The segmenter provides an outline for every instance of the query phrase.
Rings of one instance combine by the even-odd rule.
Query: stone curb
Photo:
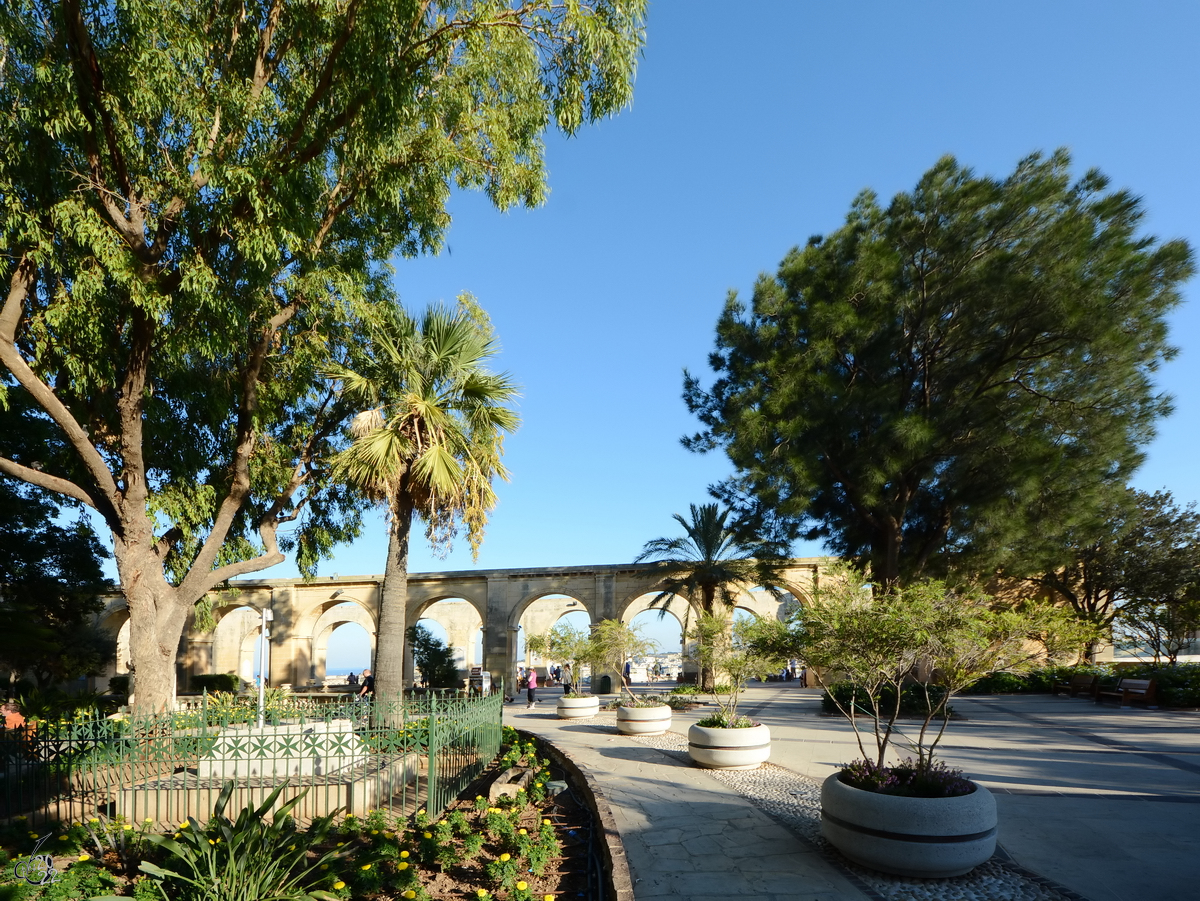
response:
[[[588,769],[574,761],[551,741],[537,734],[517,729],[525,740],[533,740],[546,750],[548,755],[554,763],[586,787],[584,802],[591,812],[600,830],[600,845],[605,881],[606,897],[611,901],[634,901],[633,882],[623,844],[613,813],[601,788]]]

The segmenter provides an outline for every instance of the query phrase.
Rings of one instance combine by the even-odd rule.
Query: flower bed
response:
[[[390,819],[383,811],[332,821],[318,820],[304,830],[290,820],[288,803],[272,816],[246,808],[232,821],[220,803],[206,824],[191,818],[171,834],[150,833],[149,826],[96,816],[54,831],[35,848],[39,835],[27,832],[19,819],[0,829],[0,864],[10,875],[14,864],[38,858],[42,870],[51,865],[60,875],[55,882],[37,886],[24,879],[12,901],[48,901],[62,897],[63,884],[86,886],[79,897],[102,894],[149,899],[162,897],[156,883],[161,882],[169,897],[184,899],[204,872],[217,872],[227,882],[236,869],[249,879],[271,870],[292,887],[277,896],[380,901],[471,897],[485,901],[525,901],[590,897],[589,872],[590,812],[577,806],[569,792],[548,798],[549,761],[538,758],[533,742],[519,743],[515,732],[506,728],[507,752],[435,823],[421,809],[403,821]],[[489,803],[486,785],[512,765],[533,770],[528,790]]]

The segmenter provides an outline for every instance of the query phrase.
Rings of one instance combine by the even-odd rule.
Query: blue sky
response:
[[[735,17],[726,2],[653,2],[632,107],[617,117],[548,142],[549,201],[539,209],[498,213],[478,194],[455,195],[446,252],[437,257],[397,262],[396,280],[404,301],[413,310],[469,289],[492,315],[504,350],[500,364],[522,384],[522,429],[505,445],[512,481],[497,488],[500,499],[476,565],[465,542],[443,561],[414,540],[413,571],[628,562],[649,538],[676,533],[670,514],[707,500],[706,487],[730,473],[723,456],[686,453],[678,439],[696,427],[681,401],[681,370],[706,373],[716,319],[730,288],[747,297],[758,274],[773,271],[789,248],[840,226],[856,193],[870,187],[884,199],[909,188],[942,154],[952,154],[981,173],[1006,176],[1027,153],[1069,147],[1078,174],[1093,166],[1144,198],[1146,233],[1200,244],[1197,136],[1200,92],[1200,4],[1185,2],[830,3],[760,2],[740,6]],[[1200,437],[1200,321],[1194,280],[1170,325],[1180,355],[1160,372],[1159,386],[1175,396],[1176,413],[1162,424],[1134,484],[1145,489],[1168,488],[1182,503],[1200,499],[1200,470],[1193,463]],[[322,565],[322,575],[382,573],[386,538],[380,517],[363,537]],[[262,574],[282,578],[296,571],[287,563]]]

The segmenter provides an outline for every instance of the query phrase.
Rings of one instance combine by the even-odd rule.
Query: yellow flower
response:
[[[289,846],[288,850],[295,850],[296,846],[297,845],[293,844]]]
[[[90,859],[90,855],[86,853],[81,853],[77,859],[79,861],[85,861]]]
[[[410,889],[403,893],[403,897],[407,899],[415,899],[416,895],[415,891]]]
[[[148,825],[153,823],[153,818],[145,818],[143,822]]]
[[[547,818],[542,820],[543,825],[549,825],[551,824],[551,820]]]
[[[398,870],[402,871],[408,868],[409,864],[403,860],[402,862],[398,864]]]
[[[333,888],[336,890],[339,890],[345,887],[345,883],[341,881],[338,881],[333,884]]]
[[[364,871],[371,869],[371,865],[372,864],[368,863],[361,866],[360,869]]]
[[[476,800],[482,800],[483,798],[483,796],[481,795],[477,795],[476,798]],[[480,891],[482,891],[481,889]]]
[[[98,823],[100,822],[98,818],[94,817],[88,820],[89,823],[94,824]]]
[[[342,847],[344,846],[344,842],[338,842],[336,846],[338,847]]]
[[[184,829],[189,828],[191,822],[187,821],[179,823],[179,829]]]
[[[29,835],[30,838],[38,838],[38,836],[36,832],[30,832]]]
[[[401,851],[400,856],[403,859],[407,859],[409,856],[409,852],[407,851]]]
[[[527,888],[527,883],[523,881],[518,881],[516,884],[516,888],[520,891],[525,891]]]
[[[488,893],[485,889],[477,889],[477,895],[480,899],[486,897]]]
[[[371,832],[372,835],[377,835],[379,834],[379,830],[374,830],[375,829],[371,830]]]
[[[181,833],[176,831],[173,836],[173,838],[179,839],[177,838],[181,837]]]
[[[519,834],[523,835],[527,835],[527,829],[523,828],[519,830]]]
[[[385,838],[390,840],[395,837],[394,833],[390,831],[385,831],[383,834]]]
[[[432,834],[429,832],[425,832],[424,831],[423,836],[426,840],[432,838]]]
[[[322,864],[320,868],[323,871],[328,869],[328,864]]]
[[[63,841],[68,841],[70,837],[66,835],[62,835],[58,837],[58,840]]]
[[[506,853],[502,853],[499,858],[501,862],[507,862],[510,858],[510,854]]]
[[[554,896],[551,894],[546,894],[544,897],[544,901],[554,901]]]
[[[130,824],[124,824],[123,829],[127,831],[131,831],[134,827]]]
[[[208,842],[211,845],[215,845],[215,841],[211,839],[209,839]]]

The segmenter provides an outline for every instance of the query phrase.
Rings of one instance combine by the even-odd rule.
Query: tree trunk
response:
[[[118,571],[130,618],[130,668],[134,675],[132,688],[134,712],[140,714],[159,713],[174,710],[176,683],[175,665],[178,647],[192,605],[179,598],[179,590],[168,583],[163,575],[161,562],[148,546],[137,542],[116,541],[116,547]]]
[[[381,594],[374,676],[376,700],[389,704],[385,709],[397,709],[403,690],[403,669],[406,634],[407,570],[412,513],[412,501],[402,487],[393,500],[387,560]]]

